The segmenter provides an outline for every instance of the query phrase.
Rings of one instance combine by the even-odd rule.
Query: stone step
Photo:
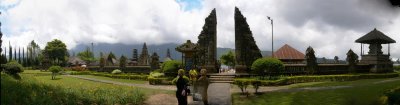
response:
[[[212,81],[233,81],[235,79],[231,78],[208,78]]]
[[[236,76],[226,75],[227,76],[222,75],[211,75],[210,78],[234,78]]]
[[[233,81],[211,81],[211,83],[233,83]]]

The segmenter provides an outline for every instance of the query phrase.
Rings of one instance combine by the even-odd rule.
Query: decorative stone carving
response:
[[[216,11],[217,10],[213,9],[210,14],[205,20],[205,23],[201,32],[198,37],[198,43],[197,41],[198,46],[198,50],[195,55],[195,65],[208,69],[211,72],[218,72],[217,60],[217,53],[216,55],[217,49],[216,45],[217,37],[217,22]]]
[[[234,16],[235,24],[235,47],[236,67],[235,65],[236,72],[242,73],[240,72],[245,72],[249,70],[253,62],[257,59],[262,57],[261,53],[252,35],[252,33],[247,22],[246,23],[246,18],[241,14],[240,10],[236,7],[235,8],[235,12]]]

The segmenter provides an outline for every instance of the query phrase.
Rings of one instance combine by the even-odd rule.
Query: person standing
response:
[[[187,88],[189,81],[184,78],[184,73],[186,72],[182,69],[181,69],[179,70],[178,71],[178,75],[177,79],[178,78],[176,82],[177,91],[176,92],[176,96],[178,100],[178,105],[186,105],[188,104],[187,100],[187,96],[189,92],[189,90]]]

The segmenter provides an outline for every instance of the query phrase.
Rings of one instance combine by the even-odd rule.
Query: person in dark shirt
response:
[[[189,81],[188,81],[183,78],[185,71],[182,69],[181,68],[178,72],[178,78],[176,84],[177,89],[176,94],[176,96],[178,100],[178,104],[181,105],[186,105],[188,104],[187,100],[187,96],[188,92],[187,87]]]

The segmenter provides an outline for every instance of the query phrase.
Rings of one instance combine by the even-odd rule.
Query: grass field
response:
[[[109,84],[102,83],[79,79],[62,75],[58,75],[55,80],[51,80],[51,72],[43,72],[36,70],[25,70],[21,75],[22,79],[20,81],[12,79],[11,77],[7,75],[2,73],[1,84],[1,104],[48,104],[52,105],[61,104],[124,104],[141,104],[149,95],[164,93],[168,94],[172,94],[175,92],[171,91],[153,89],[125,86]]]
[[[292,86],[288,86],[292,89],[308,87],[315,87],[338,86],[353,86],[348,88],[333,89],[321,90],[312,90],[292,91],[270,92],[264,93],[260,95],[252,95],[248,97],[242,96],[238,93],[232,94],[233,100],[233,104],[236,105],[296,105],[377,105],[381,104],[384,93],[386,91],[400,86],[400,81],[398,76],[397,78],[383,79],[367,79],[354,81],[338,82],[323,82],[299,84]]]

